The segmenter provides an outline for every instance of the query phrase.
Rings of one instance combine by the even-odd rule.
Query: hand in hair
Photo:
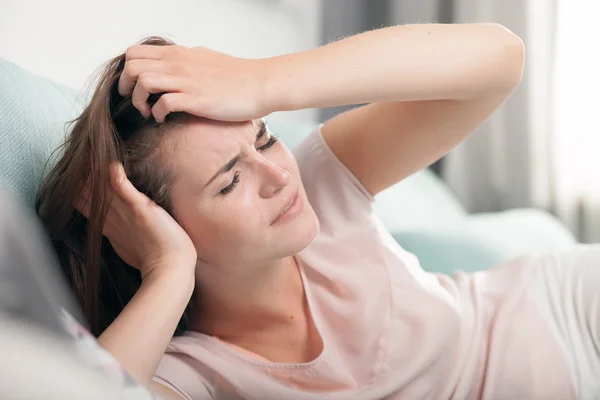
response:
[[[151,45],[134,45],[127,49],[125,66],[119,81],[118,90],[121,96],[132,95],[132,103],[147,118],[153,115],[157,122],[162,123],[170,112],[185,112],[200,117],[228,121],[244,121],[264,117],[270,113],[265,96],[265,71],[263,60],[239,58],[202,47],[189,48],[178,45],[161,46]],[[149,95],[162,92],[160,99],[152,106],[148,103]]]
[[[164,265],[168,265],[172,268],[185,268],[192,271],[195,267],[197,254],[191,239],[179,224],[164,210],[134,187],[125,174],[122,163],[112,163],[110,167],[110,185],[106,187],[107,198],[111,199],[103,229],[103,235],[107,237],[117,254],[128,264],[140,270],[143,279]],[[90,204],[89,191],[85,188],[82,197],[77,200],[75,205],[79,212],[89,218],[90,210]]]

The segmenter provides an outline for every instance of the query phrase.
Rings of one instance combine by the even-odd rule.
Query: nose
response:
[[[288,185],[290,181],[290,173],[286,170],[282,168],[262,157],[258,157],[257,167],[259,170],[261,178],[260,192],[260,196],[264,198],[268,198],[277,194],[280,190]]]

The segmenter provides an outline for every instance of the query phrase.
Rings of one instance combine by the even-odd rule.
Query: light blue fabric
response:
[[[482,269],[524,253],[563,249],[573,246],[575,240],[565,227],[549,214],[538,210],[514,210],[502,213],[469,215],[446,185],[426,168],[377,195],[374,210],[399,243],[418,257],[426,270],[450,273],[455,269],[472,270]],[[66,131],[65,123],[77,116],[85,102],[79,98],[76,91],[35,75],[5,60],[0,59],[0,187],[11,190],[28,205],[32,206],[44,166],[52,151],[60,145]],[[277,122],[267,117],[271,128],[289,148],[294,147],[317,126]]]
[[[64,137],[65,122],[76,117],[77,104],[76,91],[35,75],[6,60],[0,59],[0,188],[9,189],[23,201],[32,206],[44,166],[52,151],[60,145]]]
[[[404,249],[417,255],[424,270],[451,274],[456,270],[470,272],[489,268],[503,261],[528,253],[537,253],[549,251],[560,251],[572,248],[576,242],[572,234],[553,216],[543,211],[535,209],[517,209],[496,213],[474,214],[454,225],[392,230],[393,236]]]

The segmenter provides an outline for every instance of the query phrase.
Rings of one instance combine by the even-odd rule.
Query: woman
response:
[[[363,33],[310,51],[254,60],[237,58],[201,47],[185,48],[155,37],[133,46],[106,66],[89,105],[75,123],[63,155],[41,188],[38,205],[66,271],[97,338],[136,378],[167,398],[208,399],[550,399],[589,398],[599,357],[578,358],[571,322],[550,312],[567,307],[560,296],[573,286],[558,286],[557,274],[599,281],[598,271],[585,269],[598,250],[584,249],[567,256],[522,257],[482,273],[447,275],[424,273],[415,257],[401,249],[372,214],[373,196],[442,156],[490,116],[521,80],[524,55],[521,39],[497,24],[397,26]],[[261,119],[274,111],[368,103],[325,122],[290,153]],[[591,348],[598,339],[597,315],[591,306],[582,308],[577,321],[596,325],[576,330]],[[579,260],[569,271],[563,263]],[[582,295],[594,293],[589,285]]]

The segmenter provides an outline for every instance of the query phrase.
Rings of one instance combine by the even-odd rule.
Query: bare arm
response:
[[[148,387],[155,393],[161,396],[161,399],[172,400],[181,400],[183,397],[169,388],[157,382],[151,382]],[[208,396],[206,400],[209,400]],[[200,399],[203,400],[205,399]]]
[[[313,50],[266,59],[267,98],[273,111],[367,103],[374,103],[342,114],[325,123],[322,132],[327,143],[341,160],[361,181],[371,193],[375,194],[436,160],[461,141],[480,124],[501,104],[520,81],[523,67],[524,52],[521,40],[502,26],[495,24],[422,24],[390,27],[353,36]]]
[[[98,340],[99,344],[110,352],[141,384],[149,385],[155,372],[180,319],[191,297],[193,289],[193,273],[170,265],[159,269],[161,273],[144,279],[141,287],[124,309],[115,320],[102,334]]]
[[[103,231],[118,255],[130,265],[140,270],[142,281],[140,288],[118,316],[98,338],[99,344],[111,353],[140,384],[149,385],[193,293],[195,268],[197,257],[195,247],[186,233],[168,213],[135,188],[128,179],[121,164],[115,163],[110,166],[110,183],[105,189],[110,202]],[[90,215],[90,190],[84,188],[81,198],[76,201],[76,208],[86,216]]]

